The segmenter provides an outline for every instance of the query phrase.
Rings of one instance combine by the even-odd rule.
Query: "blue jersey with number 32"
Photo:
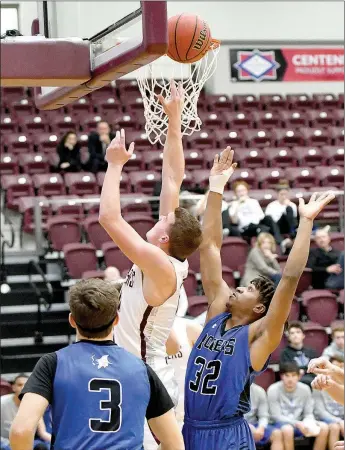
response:
[[[256,374],[251,367],[248,336],[249,326],[237,326],[225,331],[226,323],[231,316],[228,312],[217,316],[208,322],[193,348],[189,358],[186,375],[185,388],[185,414],[189,419],[197,421],[215,421],[228,419],[237,415],[241,415],[250,411],[250,386]]]
[[[85,342],[79,342],[56,352],[58,357],[53,389],[54,395],[52,406],[53,434],[55,438],[52,448],[56,450],[64,449],[77,450],[141,450],[143,446],[143,440],[144,420],[150,397],[150,385],[145,364],[130,353],[114,344],[102,345]]]

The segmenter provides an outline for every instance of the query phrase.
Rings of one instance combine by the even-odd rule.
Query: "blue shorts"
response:
[[[296,427],[288,423],[281,422],[277,422],[273,424],[273,428],[277,428],[279,429],[283,427],[285,425],[291,425],[294,429],[294,437],[296,438],[300,437],[304,437],[303,433]]]
[[[256,442],[257,445],[261,445],[262,446],[267,444],[271,441],[270,440],[272,433],[272,432],[277,428],[271,425],[267,425],[265,428],[264,436],[263,437],[260,441]],[[253,425],[256,429],[258,426],[257,422],[256,424],[253,424]]]
[[[194,421],[185,417],[184,422],[184,426],[182,431],[185,444],[185,450],[255,450],[256,448],[252,434],[247,421],[242,417],[238,417],[227,420],[217,421]]]

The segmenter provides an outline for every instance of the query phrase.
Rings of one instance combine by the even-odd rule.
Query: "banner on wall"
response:
[[[232,81],[237,82],[285,81],[289,82],[326,81],[344,81],[344,49],[338,48],[298,48],[265,49],[230,49],[230,55],[231,77]]]

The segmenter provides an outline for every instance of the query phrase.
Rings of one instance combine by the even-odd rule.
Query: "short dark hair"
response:
[[[286,179],[281,179],[278,184],[276,190],[277,188],[277,192],[280,192],[282,190],[290,190],[289,181]]]
[[[19,378],[24,378],[28,379],[29,378],[27,374],[23,373],[18,374],[15,378],[14,377],[13,384],[15,384]]]
[[[304,328],[301,322],[297,321],[293,321],[289,322],[287,329],[288,334],[292,328],[296,328],[301,330],[304,334]]]
[[[286,362],[281,364],[279,368],[279,371],[281,375],[288,373],[295,373],[299,375],[300,373],[299,367],[298,366],[296,362],[290,361],[292,362]]]
[[[338,355],[335,354],[330,356],[330,362],[332,363],[334,361],[341,363],[344,363],[344,359],[340,354]]]
[[[275,285],[273,281],[269,278],[261,275],[251,281],[251,282],[259,292],[259,300],[263,303],[266,308],[266,309],[263,315],[267,315],[266,314],[268,310],[272,299],[275,292]]]
[[[169,255],[179,260],[184,260],[198,249],[202,240],[202,231],[200,222],[188,211],[185,208],[179,207],[174,210],[175,216],[175,221],[171,226],[169,232]]]
[[[69,303],[72,316],[76,323],[77,328],[81,335],[87,338],[104,338],[110,334],[113,326],[113,323],[117,316],[119,304],[119,292],[115,284],[101,279],[93,278],[79,281],[69,289]]]

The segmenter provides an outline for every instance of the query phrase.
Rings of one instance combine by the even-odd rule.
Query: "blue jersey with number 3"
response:
[[[224,313],[217,316],[208,322],[193,348],[189,358],[186,375],[185,388],[185,414],[189,419],[197,421],[213,421],[224,420],[247,413],[250,409],[250,386],[256,374],[251,367],[248,336],[249,326],[237,326],[225,331],[226,323],[231,315]]]
[[[52,448],[56,450],[141,450],[143,446],[144,419],[150,398],[150,385],[145,364],[130,353],[114,344],[101,345],[88,342],[79,342],[56,352],[58,357],[53,389],[54,395],[52,406],[53,434],[55,438]],[[76,371],[76,366],[81,369]]]

